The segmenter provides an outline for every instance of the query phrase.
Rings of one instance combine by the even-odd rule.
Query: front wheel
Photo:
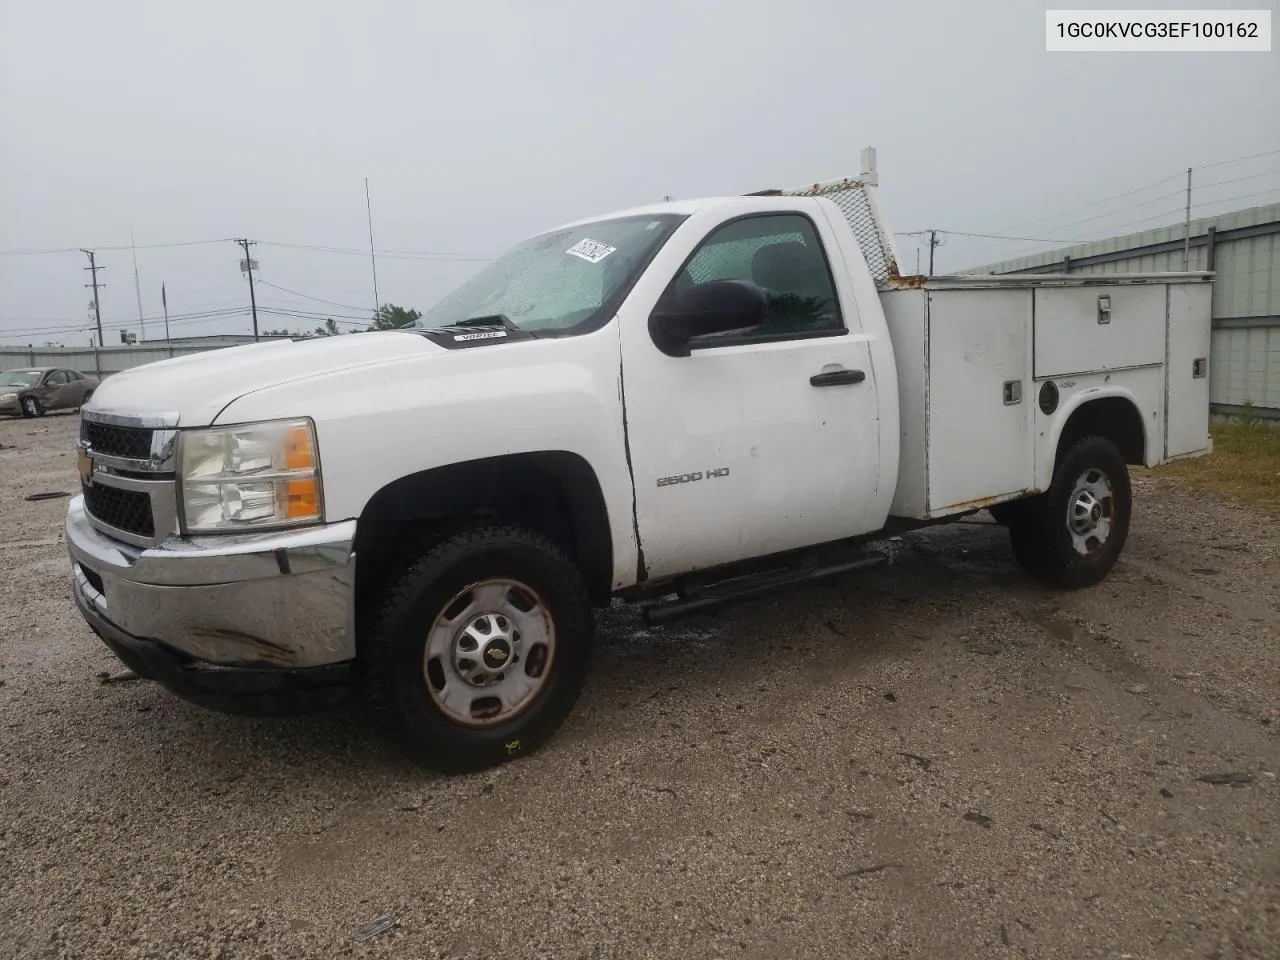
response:
[[[386,595],[376,627],[364,642],[370,700],[376,712],[400,735],[429,768],[448,773],[477,771],[528,753],[550,739],[573,708],[584,685],[593,643],[593,623],[588,595],[578,571],[558,547],[539,535],[517,527],[484,527],[457,535],[428,550]]]
[[[1010,539],[1016,559],[1029,574],[1050,586],[1072,589],[1094,585],[1106,577],[1117,561],[1127,539],[1132,507],[1131,483],[1125,461],[1113,443],[1095,436],[1082,438],[1064,454],[1057,467],[1049,491],[1037,499],[1021,502],[1009,517]]]
[[[23,397],[20,404],[23,418],[34,418],[43,415],[44,411],[36,397]]]

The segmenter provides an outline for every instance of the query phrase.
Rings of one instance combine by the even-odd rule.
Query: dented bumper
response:
[[[153,548],[135,548],[106,536],[92,525],[79,496],[70,502],[66,523],[67,542],[73,565],[73,594],[86,620],[134,671],[143,673],[120,652],[149,653],[151,663],[203,672],[202,679],[216,679],[210,671],[235,671],[265,693],[285,674],[293,674],[306,687],[323,678],[335,679],[346,671],[328,669],[354,661],[354,521],[295,531],[221,537],[173,538]],[[187,697],[190,692],[171,682],[165,685]],[[309,679],[298,672],[316,671]]]

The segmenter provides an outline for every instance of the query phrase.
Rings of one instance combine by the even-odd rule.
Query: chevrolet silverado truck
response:
[[[620,600],[639,603],[652,624],[799,584],[827,580],[884,563],[875,539],[987,510],[1008,527],[1013,556],[1030,575],[1055,588],[1087,588],[1108,574],[1124,547],[1131,514],[1130,466],[1207,453],[1211,274],[904,277],[876,208],[874,169],[859,177],[784,191],[664,203],[572,223],[522,241],[404,330],[240,347],[148,364],[105,380],[82,411],[78,456],[82,488],[65,517],[75,601],[90,626],[127,667],[195,703],[232,712],[285,712],[336,702],[354,688],[432,769],[474,771],[530,752],[553,736],[583,690],[593,649],[593,610]]]

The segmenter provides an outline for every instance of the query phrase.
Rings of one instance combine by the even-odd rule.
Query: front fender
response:
[[[599,481],[609,518],[615,582],[635,577],[637,549],[632,521],[632,494],[623,438],[617,325],[583,336],[523,341],[406,358],[404,362],[336,371],[325,375],[255,391],[231,403],[219,416],[220,423],[307,416],[316,424],[327,522],[359,518],[376,492],[399,479],[443,467],[514,454],[560,451],[578,456],[591,467]]]

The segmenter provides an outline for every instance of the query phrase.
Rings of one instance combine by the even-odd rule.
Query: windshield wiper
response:
[[[509,332],[519,332],[531,337],[536,337],[535,333],[525,330],[514,323],[507,315],[499,313],[472,317],[447,324],[451,327],[485,327],[500,326]]]
[[[493,314],[472,317],[452,322],[448,326],[461,327],[492,326],[498,325],[508,329],[517,329],[512,321],[504,314]]]

